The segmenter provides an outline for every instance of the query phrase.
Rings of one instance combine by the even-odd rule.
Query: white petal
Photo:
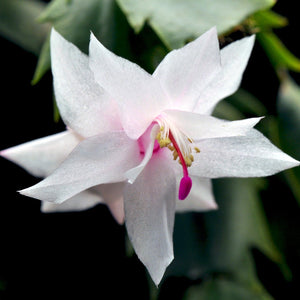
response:
[[[120,116],[124,129],[130,137],[136,139],[144,132],[154,119],[168,104],[168,100],[162,90],[158,81],[137,65],[127,60],[117,56],[104,47],[93,35],[91,35],[90,48],[90,68],[94,71],[95,78],[100,85],[112,95],[114,99],[118,104],[120,111]]]
[[[71,128],[83,136],[87,137],[109,131],[121,129],[120,123],[118,119],[118,113],[116,109],[116,105],[111,101],[110,95],[101,88],[94,80],[93,74],[89,68],[88,57],[71,43],[67,41],[58,33],[53,29],[51,33],[51,59],[55,93],[57,104],[64,122]]]
[[[64,202],[60,204],[57,204],[52,202],[42,201],[41,207],[41,211],[45,213],[67,212],[70,212],[86,210],[93,207],[99,203],[103,203],[102,198],[98,195],[87,190],[76,195]]]
[[[214,27],[201,36],[199,38],[180,49],[174,50],[168,54],[154,72],[153,76],[159,79],[166,92],[173,101],[173,109],[192,110],[195,106],[199,96],[203,89],[208,85],[211,80],[221,69],[220,54],[218,38],[216,28]]]
[[[126,174],[125,174],[128,180],[128,182],[132,184],[135,181],[139,174],[140,174],[151,158],[152,157],[155,140],[156,137],[159,131],[159,127],[156,123],[152,128],[150,133],[150,137],[146,152],[142,161],[139,165],[133,168],[126,172]],[[147,135],[149,133],[146,131],[145,135]]]
[[[100,195],[103,199],[103,202],[108,206],[111,213],[115,219],[119,224],[123,224],[125,219],[123,197],[124,188],[125,184],[124,182],[117,182],[119,183],[105,184],[99,185],[92,188],[90,189]]]
[[[125,218],[124,211],[123,196],[124,182],[120,183],[106,184],[96,186],[82,192],[76,195],[62,203],[58,204],[51,202],[46,201],[42,201],[41,211],[45,213],[68,212],[80,211],[88,209],[93,207],[98,204],[106,204],[114,218],[119,224],[123,224]]]
[[[174,221],[176,189],[176,182],[175,175],[167,160],[162,155],[154,155],[138,178],[132,185],[126,184],[124,199],[125,213],[125,223],[127,227],[127,231],[136,253],[141,261],[145,264],[154,282],[158,285],[167,267],[173,259],[173,246],[172,237]]]
[[[66,131],[61,133],[52,135],[25,143],[2,151],[0,153],[4,158],[8,159],[22,167],[31,174],[37,177],[45,177],[52,173],[67,156],[75,147],[80,142],[80,138],[73,131]]]
[[[266,138],[262,134],[253,128],[246,136],[224,138],[210,139],[199,141],[197,145],[201,152],[196,155],[192,166],[189,170],[190,174],[202,177],[216,178],[219,177],[252,177],[269,176],[286,169],[294,167],[299,165],[299,162],[289,156],[276,147]]]
[[[231,121],[223,120],[210,116],[206,115],[202,115],[194,113],[181,111],[169,111],[165,111],[167,118],[171,120],[175,125],[178,128],[189,137],[195,140],[223,137],[238,136],[244,135],[259,122],[262,118],[252,118],[235,121]]]
[[[222,71],[217,74],[215,78],[211,82],[203,91],[199,96],[197,105],[194,111],[203,114],[211,114],[216,104],[222,99],[234,93],[238,88],[240,84],[242,77],[244,71],[248,62],[254,44],[255,36],[250,36],[252,37],[247,37],[232,43],[221,50]]]
[[[34,186],[21,191],[22,194],[38,199],[57,203],[61,203],[82,191],[99,184],[119,182],[125,180],[125,172],[135,166],[140,162],[139,149],[136,141],[130,140],[124,132],[112,132],[114,133],[95,136],[87,139],[83,141],[78,145],[61,165],[47,178]]]
[[[195,176],[191,176],[193,185],[191,191],[189,195],[186,199],[182,201],[178,200],[176,202],[176,212],[193,212],[191,211],[197,212],[213,210],[218,208],[218,207],[215,201],[212,187],[211,180],[206,178],[202,178]]]
[[[123,198],[119,198],[118,200],[111,202],[107,203],[108,206],[111,213],[114,218],[120,225],[124,224],[125,219],[124,204]]]

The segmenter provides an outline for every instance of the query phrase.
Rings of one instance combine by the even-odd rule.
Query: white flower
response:
[[[62,203],[67,200],[85,196],[92,203],[101,201],[88,195],[103,195],[101,189],[108,187],[107,194],[100,199],[111,206],[116,196],[124,205],[127,231],[137,255],[146,266],[155,283],[159,283],[166,268],[173,259],[172,236],[176,204],[179,210],[204,210],[216,208],[211,191],[210,178],[235,176],[239,177],[268,176],[285,169],[297,166],[299,162],[285,154],[273,145],[253,127],[261,118],[254,118],[231,122],[218,119],[210,115],[218,101],[235,92],[239,85],[254,43],[254,37],[248,37],[231,44],[220,51],[216,29],[215,27],[181,49],[170,52],[151,76],[135,64],[113,54],[91,35],[89,56],[84,55],[73,45],[65,40],[53,29],[51,37],[51,54],[55,93],[61,116],[70,130],[61,134],[3,151],[2,155],[20,164],[32,172],[41,168],[35,175],[48,177],[36,185],[20,192],[25,195],[54,203]],[[33,150],[41,144],[46,145],[39,160],[34,160]],[[53,156],[48,153],[52,146]],[[115,196],[110,197],[112,192],[116,192]],[[177,200],[188,198],[184,201]]]

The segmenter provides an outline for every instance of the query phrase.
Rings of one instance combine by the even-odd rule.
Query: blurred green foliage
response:
[[[27,50],[39,56],[37,66],[32,83],[37,84],[51,67],[49,37],[50,28],[54,26],[65,38],[79,47],[83,52],[88,53],[89,38],[91,30],[104,45],[117,54],[137,62],[151,73],[168,51],[181,46],[200,35],[212,26],[217,26],[220,38],[225,39],[239,31],[244,35],[257,34],[257,39],[272,64],[281,84],[277,104],[278,114],[264,129],[282,149],[300,160],[300,87],[288,76],[288,71],[300,72],[300,60],[289,51],[273,30],[287,26],[289,20],[271,10],[275,0],[211,0],[151,0],[145,1],[123,0],[52,0],[49,4],[35,0],[0,0],[0,34]],[[256,265],[251,250],[256,248],[281,269],[286,281],[291,279],[290,265],[286,262],[284,248],[273,241],[274,226],[270,226],[265,214],[261,196],[262,192],[271,189],[267,180],[257,179],[224,179],[213,181],[219,211],[202,214],[183,214],[177,216],[174,237],[176,259],[169,268],[162,286],[167,285],[169,277],[187,277],[194,283],[183,292],[185,300],[216,299],[226,300],[245,299],[272,299],[256,274]],[[267,108],[248,91],[242,89],[216,107],[215,115],[231,120],[241,118],[245,115],[255,116],[268,114]],[[279,177],[288,192],[290,189],[300,205],[300,168],[285,171],[284,176]],[[159,299],[164,299],[158,289],[153,295]]]
[[[249,15],[257,11],[271,6],[275,2],[272,0],[251,0],[253,1],[245,0],[236,1],[230,0],[217,0],[213,1],[207,0],[198,0],[200,1],[190,0],[185,1],[179,0],[168,0],[164,1],[156,0],[149,1],[119,0],[117,1],[127,17],[129,22],[136,32],[140,32],[146,21],[149,24],[169,49],[177,48],[184,45],[186,41],[197,37],[212,27],[216,26],[220,35],[243,21]]]

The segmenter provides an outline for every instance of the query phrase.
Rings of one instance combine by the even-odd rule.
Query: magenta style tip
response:
[[[181,179],[179,187],[179,200],[184,200],[189,194],[192,187],[192,181],[190,177],[189,176],[185,176]]]

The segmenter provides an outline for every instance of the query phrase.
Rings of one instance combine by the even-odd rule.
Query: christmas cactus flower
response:
[[[82,208],[86,196],[88,206],[101,200],[121,214],[117,218],[121,223],[124,204],[125,222],[129,237],[138,256],[147,268],[155,283],[159,283],[167,267],[173,259],[172,238],[175,210],[204,210],[216,208],[211,189],[210,178],[227,177],[246,177],[267,176],[298,165],[298,161],[285,154],[254,128],[260,118],[253,118],[235,121],[224,121],[210,115],[220,100],[236,91],[239,85],[254,43],[254,36],[244,38],[231,44],[220,50],[216,30],[213,28],[181,49],[170,52],[163,60],[152,75],[148,73],[135,64],[113,54],[91,35],[89,57],[82,53],[53,29],[51,36],[51,56],[55,95],[62,118],[69,129],[64,133],[5,150],[1,154],[26,168],[34,174],[47,177],[39,183],[20,192],[25,195],[55,204],[78,202]],[[35,161],[34,151],[40,151],[39,160]],[[31,171],[41,168],[39,172]]]

